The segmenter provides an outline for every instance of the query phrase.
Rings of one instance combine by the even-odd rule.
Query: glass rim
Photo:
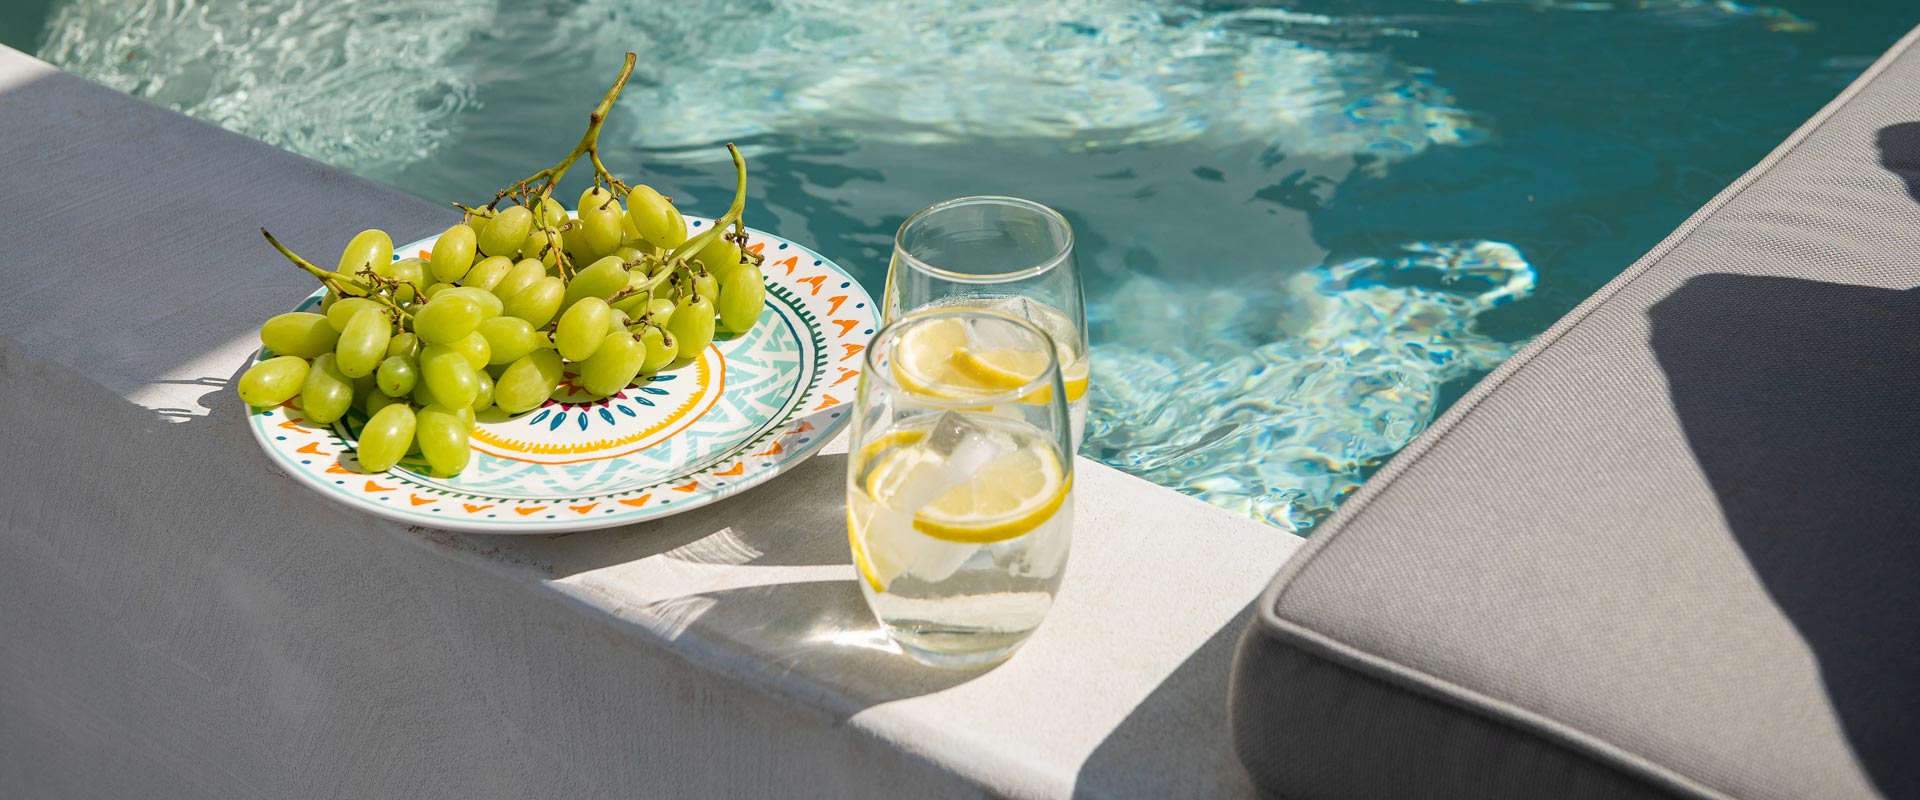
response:
[[[958,410],[973,409],[1009,402],[1016,402],[1043,389],[1050,389],[1062,369],[1059,359],[1059,346],[1047,332],[1028,319],[996,310],[974,307],[947,307],[915,310],[881,327],[872,338],[862,360],[865,374],[877,381],[890,392],[909,396],[922,405]],[[1047,351],[1047,366],[1037,377],[1022,386],[995,394],[960,397],[947,397],[918,390],[901,384],[890,371],[881,369],[876,361],[882,341],[897,341],[906,328],[935,319],[953,317],[983,317],[1011,323],[1036,335]],[[1060,399],[1064,403],[1064,393],[1055,393]]]
[[[1074,247],[1074,234],[1070,224],[1059,212],[1039,202],[1011,196],[980,195],[956,198],[933,204],[911,215],[901,226],[894,237],[894,254],[914,269],[952,282],[986,285],[1012,282],[1044,274],[1058,267],[1068,259]],[[1059,226],[1065,235],[1062,244],[1056,252],[1034,265],[1002,273],[963,273],[942,268],[929,263],[907,249],[903,240],[909,228],[938,212],[966,206],[987,204],[1019,207],[1036,213]]]

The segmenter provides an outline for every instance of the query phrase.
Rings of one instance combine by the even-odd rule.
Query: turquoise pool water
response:
[[[0,41],[100,81],[435,200],[477,200],[565,152],[625,50],[642,52],[641,68],[602,141],[611,168],[713,214],[732,186],[718,143],[737,140],[751,153],[752,224],[816,246],[878,289],[892,232],[916,208],[966,194],[1021,194],[1062,209],[1077,229],[1095,342],[1095,390],[1086,455],[1302,534],[1478,378],[1627,265],[1766,152],[1920,18],[1907,0],[1784,0],[1772,7],[1713,0],[1368,0],[1286,3],[1105,0],[1005,3],[958,0],[602,0],[442,3],[437,0],[60,0],[9,4],[0,14]]]

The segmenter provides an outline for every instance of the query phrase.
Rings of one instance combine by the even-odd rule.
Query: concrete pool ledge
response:
[[[1225,686],[1246,609],[1300,539],[1083,459],[1079,461],[1075,542],[1067,580],[1049,622],[1011,662],[981,674],[919,668],[891,650],[868,617],[850,566],[842,517],[843,443],[753,492],[666,520],[599,532],[529,537],[468,535],[402,527],[340,508],[268,468],[226,383],[255,344],[255,326],[305,293],[311,281],[278,263],[255,230],[265,225],[299,251],[330,252],[356,230],[379,226],[404,241],[442,229],[454,216],[431,204],[67,75],[23,54],[0,47],[0,180],[10,204],[0,223],[9,252],[0,288],[0,447],[4,447],[0,615],[0,784],[33,796],[1010,796],[1237,796],[1251,791],[1229,743]]]

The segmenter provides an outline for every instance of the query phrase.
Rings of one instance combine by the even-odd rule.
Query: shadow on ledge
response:
[[[1229,684],[1237,642],[1252,616],[1251,603],[1223,625],[1164,680],[1093,750],[1077,774],[1074,793],[1076,797],[1240,797],[1253,795],[1251,779],[1236,758],[1228,722]]]
[[[1813,651],[1839,723],[1866,773],[1887,797],[1920,797],[1920,649],[1920,293],[1774,277],[1711,274],[1694,278],[1650,309],[1653,349],[1666,376],[1687,439],[1717,497],[1729,528],[1767,592]],[[1914,139],[1912,173],[1920,179],[1920,138]]]

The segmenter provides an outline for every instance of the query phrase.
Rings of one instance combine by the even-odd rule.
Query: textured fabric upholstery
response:
[[[1572,797],[1849,798],[1920,797],[1920,462],[1920,277],[1920,59],[1910,34],[1833,104],[1641,260],[1474,390],[1357,494],[1276,577],[1241,644],[1232,692],[1237,752],[1264,790],[1289,797]]]

